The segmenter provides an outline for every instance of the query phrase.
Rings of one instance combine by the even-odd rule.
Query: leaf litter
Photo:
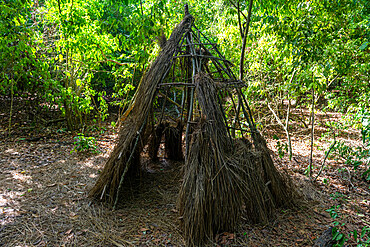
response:
[[[105,204],[94,201],[87,197],[88,190],[93,186],[100,171],[114,146],[116,134],[107,123],[105,134],[89,133],[96,136],[101,154],[77,153],[69,153],[73,148],[73,138],[78,134],[61,130],[59,125],[40,128],[25,129],[22,125],[22,110],[19,109],[14,123],[11,138],[7,137],[7,117],[0,120],[0,168],[0,246],[184,246],[185,244],[179,224],[178,212],[175,206],[181,180],[183,163],[161,160],[155,164],[147,163],[146,170],[151,171],[143,174],[143,178],[135,190],[131,190],[128,197],[115,212]],[[280,210],[275,218],[265,225],[249,225],[246,221],[241,224],[237,232],[230,233],[226,232],[218,234],[214,241],[214,246],[312,246],[316,238],[332,224],[333,220],[325,210],[340,203],[339,212],[345,224],[342,230],[346,233],[370,224],[369,185],[352,168],[346,169],[344,162],[329,159],[323,172],[316,183],[311,183],[304,174],[309,158],[309,140],[299,135],[293,135],[293,161],[278,157],[274,135],[282,136],[281,141],[285,141],[283,129],[271,128],[264,133],[271,149],[274,153],[274,160],[278,168],[290,174],[303,195],[301,207],[294,210]],[[320,131],[315,135],[314,166],[317,174],[323,158],[323,151],[316,147],[326,147],[331,144],[319,140]],[[355,143],[359,144],[359,134],[354,131],[343,136]],[[325,122],[325,116],[320,114],[318,118]],[[294,131],[304,131],[296,125]],[[356,244],[349,239],[349,246]],[[339,199],[333,199],[333,195],[338,195]],[[333,114],[331,118],[340,118]],[[338,172],[342,167],[345,172]]]

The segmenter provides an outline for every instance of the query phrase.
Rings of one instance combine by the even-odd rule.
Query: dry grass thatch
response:
[[[229,155],[229,151],[231,140],[227,135],[227,130],[222,115],[221,109],[217,102],[217,94],[213,82],[202,74],[198,74],[196,78],[196,89],[198,100],[202,110],[202,119],[198,130],[193,133],[189,151],[186,160],[183,183],[180,190],[178,204],[182,217],[185,236],[189,245],[202,245],[208,239],[213,239],[215,233],[221,230],[226,231],[231,230],[235,227],[241,212],[241,208],[243,197],[243,176],[240,176],[241,172],[240,168]]]
[[[199,130],[193,134],[189,152],[186,160],[183,183],[179,194],[178,205],[182,219],[185,237],[189,245],[201,246],[206,242],[213,239],[215,234],[221,231],[232,231],[237,223],[241,212],[242,198],[243,176],[239,176],[241,171],[237,164],[231,159],[225,156],[219,141],[215,138],[213,125],[208,122],[203,122]]]
[[[275,206],[291,204],[293,192],[286,181],[273,165],[269,152],[263,145],[263,139],[257,139],[259,146],[252,150],[252,144],[245,140],[233,140],[229,136],[220,105],[217,102],[217,93],[214,82],[203,74],[198,74],[195,79],[197,96],[202,112],[202,119],[197,129],[192,135],[190,147],[186,160],[183,183],[179,195],[178,203],[186,240],[189,246],[202,246],[208,240],[212,240],[216,234],[222,231],[234,231],[243,210],[247,218],[252,222],[267,222],[273,214]],[[274,188],[278,185],[282,188]]]
[[[255,148],[261,155],[265,181],[267,186],[271,192],[276,207],[289,207],[295,205],[295,199],[299,196],[295,190],[291,180],[287,175],[279,172],[275,166],[273,161],[270,155],[270,151],[267,146],[265,140],[258,131],[254,136],[254,144]]]
[[[171,67],[173,61],[173,57],[177,50],[178,44],[185,32],[190,29],[193,18],[191,15],[186,15],[182,21],[176,27],[160,53],[148,70],[143,76],[133,100],[129,108],[124,115],[123,124],[120,130],[118,142],[108,160],[94,187],[90,191],[89,196],[102,199],[117,204],[118,193],[122,179],[132,165],[140,165],[134,163],[132,157],[134,152],[140,153],[147,140],[150,130],[146,130],[147,122],[147,116],[149,115],[155,93],[158,85],[166,75]]]

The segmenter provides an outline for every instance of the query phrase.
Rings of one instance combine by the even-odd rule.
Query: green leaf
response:
[[[79,79],[76,80],[76,85],[79,86],[82,84],[81,80]]]
[[[343,234],[338,232],[339,233],[336,237],[335,240],[336,240],[338,241],[342,239],[344,235]]]
[[[354,230],[353,234],[355,242],[356,240],[357,242],[357,236],[358,238],[357,234],[357,230]]]
[[[339,234],[339,233],[336,228],[333,228],[332,235],[332,239],[335,240]]]
[[[361,232],[361,238],[364,238],[367,232],[368,233],[370,230],[370,228],[364,227]]]
[[[368,41],[364,42],[359,48],[361,50],[365,50],[367,47],[369,43]]]

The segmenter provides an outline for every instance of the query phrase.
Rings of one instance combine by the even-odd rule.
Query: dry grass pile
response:
[[[117,204],[118,193],[119,195],[123,179],[131,166],[141,167],[139,163],[134,161],[133,157],[135,153],[140,153],[147,141],[148,137],[151,132],[146,126],[151,126],[148,122],[147,116],[150,115],[150,110],[152,106],[152,102],[158,85],[163,79],[171,68],[173,61],[173,56],[176,55],[179,43],[184,34],[190,29],[193,18],[191,15],[186,15],[182,21],[176,27],[160,53],[148,70],[143,76],[133,100],[129,108],[124,115],[123,124],[120,130],[119,136],[119,140],[108,160],[94,187],[90,191],[89,196],[109,201],[112,204]]]
[[[221,109],[217,102],[217,94],[213,82],[206,76],[199,74],[196,78],[196,89],[197,95],[202,111],[202,118],[198,130],[193,133],[188,155],[186,159],[183,184],[180,190],[178,202],[179,208],[185,235],[188,245],[200,246],[209,240],[212,240],[216,232],[233,230],[240,216],[243,197],[243,176],[240,176],[243,172],[233,158],[229,155],[229,151],[231,142],[227,135],[227,130],[222,115]]]
[[[242,167],[244,177],[242,178],[245,180],[243,193],[244,212],[244,216],[250,223],[267,223],[268,221],[274,213],[275,205],[273,198],[265,178],[262,163],[262,153],[254,151],[250,142],[246,140],[236,140],[234,144],[234,154],[233,156],[237,164]]]
[[[248,140],[234,140],[229,136],[225,120],[220,106],[217,101],[217,91],[214,82],[204,74],[199,74],[195,77],[197,98],[202,111],[202,117],[197,130],[192,134],[189,152],[186,159],[183,183],[179,193],[178,206],[180,210],[185,237],[189,246],[202,246],[220,232],[235,230],[241,214],[244,210],[247,219],[251,222],[266,222],[272,217],[275,207],[292,203],[292,188],[288,187],[286,182],[273,165],[268,149],[263,149],[263,141],[259,142],[255,150]],[[274,187],[281,185],[281,189]]]
[[[182,186],[180,190],[178,202],[179,211],[182,218],[182,224],[186,241],[189,246],[203,246],[205,243],[214,239],[215,234],[224,231],[233,231],[242,213],[244,180],[242,175],[243,171],[230,155],[225,155],[223,148],[217,138],[215,138],[214,126],[208,122],[202,122],[200,129],[193,134],[189,152],[185,163],[184,178]]]
[[[215,129],[211,131],[214,132],[214,138],[218,140],[220,145],[219,149],[227,151],[231,146],[232,142],[225,123],[226,118],[223,113],[221,107],[222,107],[218,102],[218,96],[216,87],[214,81],[204,73],[200,72],[195,76],[195,80],[197,99],[199,103],[201,110],[202,118],[210,122]]]
[[[260,153],[264,175],[265,182],[272,195],[273,201],[276,207],[290,207],[295,205],[296,200],[299,196],[296,191],[290,177],[283,173],[280,173],[275,166],[270,154],[270,150],[268,148],[265,140],[258,131],[254,136],[254,142],[255,150]]]

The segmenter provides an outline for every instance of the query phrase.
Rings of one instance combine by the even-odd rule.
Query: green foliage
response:
[[[127,5],[113,1],[81,0],[48,0],[35,4],[30,1],[15,1],[0,2],[1,17],[0,22],[0,93],[8,95],[11,89],[20,94],[24,92],[39,95],[52,107],[58,105],[67,121],[68,129],[74,129],[82,127],[86,117],[95,112],[95,118],[105,121],[108,113],[107,92],[116,100],[111,103],[123,107],[130,99],[144,69],[159,50],[154,44],[155,36],[159,35],[161,29],[167,30],[170,24],[165,15],[170,13],[168,8],[163,1],[149,1],[144,3],[127,1]]]
[[[99,148],[95,137],[85,137],[83,133],[79,133],[78,136],[75,137],[74,147],[71,153],[75,151],[78,152],[86,152],[99,153]]]
[[[35,92],[41,83],[40,77],[44,77],[47,75],[48,65],[41,60],[40,48],[43,44],[43,40],[37,35],[38,26],[37,26],[34,7],[32,1],[11,0],[13,1],[1,1],[0,4],[0,93],[8,95],[11,91],[15,91],[16,94],[21,91]],[[13,90],[10,89],[12,85]]]
[[[279,139],[275,134],[273,137],[274,140],[277,140],[276,147],[278,150],[278,154],[280,158],[283,158],[288,151],[288,144],[286,143],[281,143]]]
[[[357,230],[352,231],[348,234],[342,232],[341,228],[345,226],[345,223],[340,223],[343,221],[342,220],[338,211],[339,210],[341,206],[337,205],[338,206],[333,206],[330,208],[326,210],[330,214],[331,218],[336,220],[333,223],[334,226],[332,230],[332,239],[336,241],[336,243],[332,246],[339,247],[345,246],[345,244],[349,239],[353,240],[357,245],[359,247],[365,247],[370,245],[370,228],[366,226],[361,229],[360,234],[359,234]],[[332,196],[334,200],[338,199],[343,197],[343,194],[338,197],[338,193],[337,195]]]
[[[357,232],[357,230],[350,232],[350,236],[352,236],[357,245],[357,247],[365,247],[370,246],[370,227],[363,227],[360,233]]]
[[[315,89],[316,98],[323,96],[328,102],[328,107],[345,112],[349,110],[355,111],[361,107],[364,108],[369,107],[369,90],[368,86],[370,66],[369,62],[370,14],[367,1],[355,1],[348,0],[335,2],[323,1],[270,1],[254,5],[251,27],[247,42],[246,61],[247,68],[246,79],[249,83],[247,94],[259,100],[274,100],[278,102],[283,99],[297,100],[301,104],[311,99],[311,90]],[[228,11],[223,19],[218,23],[227,23],[229,27],[220,29],[222,33],[218,34],[219,37],[226,37],[225,43],[220,42],[226,54],[232,57],[232,61],[236,63],[240,50],[240,40],[237,25],[227,21],[232,15],[236,20],[235,13]],[[290,78],[296,69],[296,78],[290,83]]]
[[[92,82],[96,71],[102,67],[101,62],[107,62],[106,56],[118,50],[118,39],[103,31],[100,22],[102,16],[103,2],[94,0],[66,1],[64,2],[51,0],[45,2],[45,7],[41,8],[46,14],[44,24],[47,26],[57,25],[56,33],[57,38],[48,52],[54,57],[52,74],[57,83],[50,87],[48,94],[49,98],[62,107],[63,113],[66,117],[69,129],[73,129],[81,126],[85,115],[89,115],[94,108],[92,99],[96,94],[100,95],[100,107],[95,108],[100,118],[104,120],[106,116],[107,109],[105,100],[101,97],[102,93],[97,93]],[[58,87],[58,94],[55,93],[55,87]]]
[[[129,102],[142,74],[159,51],[155,38],[163,32],[167,38],[175,25],[183,16],[183,5],[188,2],[191,14],[196,18],[196,25],[211,38],[211,42],[217,42],[222,53],[236,65],[240,58],[241,40],[237,9],[228,1],[222,0],[207,1],[163,0],[134,1],[82,0],[47,0],[39,2],[13,0],[0,2],[0,93],[4,95],[27,93],[38,96],[51,107],[58,105],[67,120],[69,129],[81,128],[88,115],[104,121],[108,113],[108,97],[111,104],[123,107]],[[370,9],[366,0],[314,1],[277,1],[262,1],[253,5],[252,15],[245,56],[245,79],[249,86],[244,92],[253,102],[267,100],[279,107],[283,99],[297,102],[296,106],[308,104],[312,98],[312,88],[317,99],[324,99],[328,108],[344,112],[356,112],[360,109],[369,109],[370,93],[368,82],[370,78],[369,48],[370,28]],[[248,1],[240,1],[240,10],[246,15],[248,7]],[[238,65],[232,69],[238,74]],[[246,21],[242,15],[241,26]],[[296,77],[291,80],[294,70]]]
[[[357,126],[361,131],[362,141],[363,141],[362,145],[355,147],[350,146],[346,142],[342,141],[338,141],[333,149],[335,157],[343,159],[347,165],[351,166],[356,171],[361,164],[365,169],[361,176],[365,178],[368,181],[370,181],[370,128],[370,112],[366,110],[361,110],[351,118],[351,124]],[[343,129],[343,125],[336,123],[335,127],[339,129]],[[356,124],[357,121],[360,124]]]
[[[364,145],[368,147],[370,146],[370,111],[368,110],[363,109],[358,115],[361,119],[362,129],[361,127],[362,140]]]
[[[359,154],[360,158],[364,157],[366,164],[366,168],[367,170],[361,175],[368,181],[370,181],[370,113],[368,110],[364,110],[360,113],[361,118],[362,130],[361,128],[362,139],[364,147]]]
[[[336,219],[338,216],[337,209],[341,206],[339,205],[335,206],[333,206],[330,208],[324,211],[330,212],[329,213],[331,218]]]

